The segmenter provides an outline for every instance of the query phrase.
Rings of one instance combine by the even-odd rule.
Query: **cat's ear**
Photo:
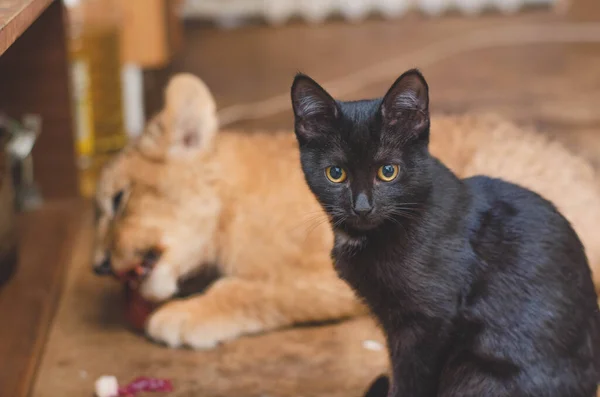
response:
[[[162,121],[166,136],[169,155],[173,156],[184,155],[188,153],[194,153],[209,148],[214,136],[218,129],[218,122],[215,101],[210,91],[203,81],[194,75],[183,73],[175,76],[170,80],[165,91],[165,107],[162,113]]]
[[[393,84],[384,97],[381,106],[381,114],[385,127],[392,130],[401,130],[416,136],[428,130],[429,124],[429,91],[427,83],[422,74],[417,69],[412,69],[401,75]]]
[[[303,74],[298,74],[295,78],[291,90],[291,95],[292,103],[295,119],[295,128],[298,138],[305,140],[309,140],[322,134],[339,117],[340,111],[337,102],[317,83],[309,77]]]

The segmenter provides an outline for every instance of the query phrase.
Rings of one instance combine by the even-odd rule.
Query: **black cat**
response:
[[[503,181],[482,176],[461,180],[429,153],[428,85],[419,71],[411,70],[401,76],[382,99],[347,102],[336,101],[308,76],[298,74],[292,86],[292,99],[303,170],[308,184],[328,214],[336,236],[332,254],[338,274],[365,300],[385,331],[392,364],[392,380],[388,396],[411,397],[433,396],[448,397],[594,397],[600,376],[600,312],[584,250],[575,232],[552,204],[531,191]],[[379,389],[388,389],[383,379],[373,385]]]

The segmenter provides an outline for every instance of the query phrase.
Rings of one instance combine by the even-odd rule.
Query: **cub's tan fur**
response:
[[[99,210],[96,264],[109,255],[115,272],[127,271],[140,262],[144,253],[157,246],[164,250],[153,270],[141,285],[140,292],[145,298],[156,301],[166,301],[178,291],[178,281],[210,263],[216,263],[223,276],[203,293],[186,299],[167,302],[150,317],[145,330],[149,336],[172,347],[186,345],[196,348],[211,348],[220,342],[243,335],[271,330],[303,322],[337,319],[365,313],[365,308],[357,301],[352,292],[334,273],[329,254],[333,238],[326,218],[305,184],[300,168],[295,136],[291,131],[272,133],[217,132],[214,100],[200,79],[190,75],[177,75],[168,85],[165,96],[166,106],[148,125],[144,134],[121,153],[104,170],[98,187],[97,200]],[[536,190],[553,201],[573,223],[585,245],[592,265],[600,265],[600,233],[596,233],[600,218],[600,192],[597,175],[587,162],[571,154],[558,144],[492,116],[436,117],[432,122],[431,151],[461,176],[484,174],[501,177]],[[114,194],[123,191],[125,198],[115,212],[112,206]]]

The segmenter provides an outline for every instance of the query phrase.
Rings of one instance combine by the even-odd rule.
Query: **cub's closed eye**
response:
[[[377,175],[378,179],[385,182],[389,182],[395,179],[398,175],[399,171],[399,167],[396,165],[387,164],[379,168]]]
[[[94,208],[94,212],[95,222],[98,222],[103,215],[103,211],[99,203],[95,202]]]
[[[124,194],[124,191],[120,191],[114,195],[112,199],[112,205],[113,213],[116,213],[120,206],[121,205]]]
[[[345,181],[347,177],[347,173],[346,172],[343,168],[336,166],[329,166],[331,167],[327,167],[325,172],[327,177],[331,182],[336,183],[341,183]]]

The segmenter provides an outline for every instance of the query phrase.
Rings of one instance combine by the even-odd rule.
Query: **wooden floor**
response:
[[[487,16],[479,19],[452,17],[428,20],[415,16],[399,21],[372,20],[356,25],[334,22],[316,28],[297,23],[278,29],[258,25],[226,32],[196,23],[186,26],[186,49],[168,69],[146,73],[146,102],[150,113],[160,105],[163,86],[169,74],[182,71],[195,73],[203,78],[214,92],[223,116],[227,116],[233,128],[290,129],[292,117],[287,104],[288,89],[295,72],[300,70],[309,74],[342,99],[381,96],[398,74],[411,67],[420,67],[430,82],[433,112],[490,111],[500,113],[522,124],[532,124],[565,143],[600,166],[600,26],[600,2],[596,0],[574,0],[573,8],[565,16],[535,11],[512,17]],[[85,372],[74,372],[70,379],[53,379],[50,372],[36,371],[42,357],[52,365],[56,364],[44,349],[49,330],[69,340],[64,334],[70,322],[52,322],[62,288],[62,268],[70,269],[69,278],[87,266],[88,254],[80,239],[90,235],[89,207],[79,208],[66,203],[51,207],[23,221],[24,240],[41,242],[34,251],[25,252],[14,280],[0,291],[0,324],[11,324],[0,329],[0,396],[50,396],[62,394],[43,387],[55,385],[77,383],[92,390],[92,381]],[[78,301],[67,291],[57,309],[68,319],[68,305],[92,305],[100,300]],[[41,255],[51,257],[44,269],[31,268],[29,258]],[[64,347],[65,356],[56,362],[64,368],[76,355],[67,342]],[[177,357],[171,353],[167,361],[156,360],[156,366],[140,362],[137,369],[161,367]],[[586,43],[556,43],[568,37],[595,41]],[[182,353],[184,362],[190,362],[189,353]],[[89,286],[99,286],[89,278]],[[78,253],[74,258],[68,258],[71,252]],[[152,348],[153,357],[160,354]]]

